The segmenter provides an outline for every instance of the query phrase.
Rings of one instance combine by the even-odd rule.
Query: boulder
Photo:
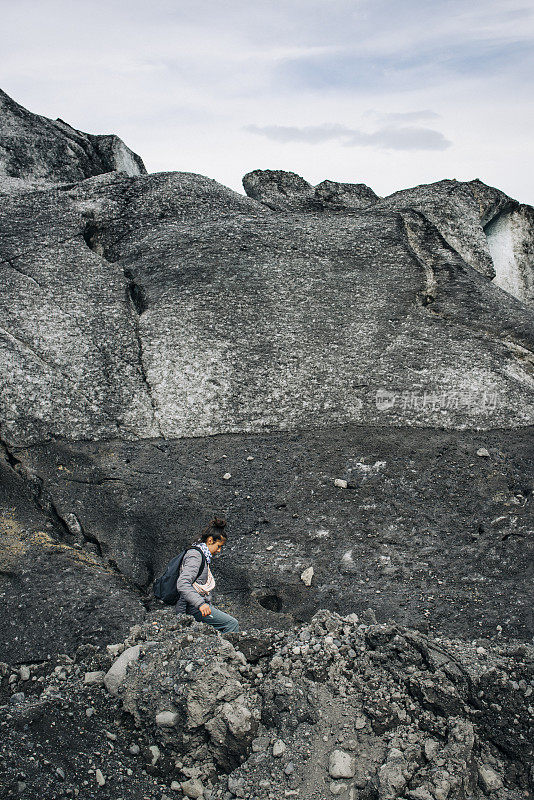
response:
[[[126,649],[116,660],[106,674],[104,678],[104,684],[109,693],[113,695],[117,695],[120,688],[126,679],[128,667],[133,663],[139,659],[140,651],[140,646],[136,645]]]
[[[13,100],[0,89],[0,187],[4,178],[16,178],[35,184],[70,182],[109,172],[120,171],[132,176],[145,174],[146,170],[141,158],[130,150],[119,137],[112,135],[94,135],[81,132],[60,119],[54,121],[42,116],[31,113]],[[7,181],[6,185],[16,188],[16,183]]]

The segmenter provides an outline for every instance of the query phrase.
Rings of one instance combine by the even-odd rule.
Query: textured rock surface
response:
[[[210,437],[195,440],[83,443],[51,442],[13,452],[32,473],[40,476],[61,520],[73,513],[87,538],[97,541],[103,557],[140,585],[148,585],[152,576],[162,571],[168,559],[195,538],[204,523],[215,513],[227,515],[230,540],[216,565],[217,601],[227,603],[246,626],[286,624],[292,616],[305,620],[320,606],[347,613],[373,607],[382,621],[392,616],[406,624],[431,624],[457,635],[470,635],[471,630],[493,635],[501,625],[503,636],[534,636],[534,620],[529,599],[533,575],[532,502],[534,464],[533,429],[478,432],[359,427],[353,426],[312,432]],[[311,587],[306,587],[300,576],[307,567],[315,569]],[[347,481],[347,489],[335,486],[335,480]]]
[[[62,607],[54,653],[117,629],[145,614],[138,595],[114,571],[144,587],[212,512],[227,514],[233,531],[218,583],[221,598],[244,622],[284,627],[324,606],[345,612],[374,608],[380,621],[390,616],[422,625],[429,616],[438,629],[531,636],[532,618],[528,596],[532,517],[532,425],[534,421],[534,325],[529,301],[532,284],[532,211],[480,182],[443,181],[380,199],[364,185],[324,181],[315,188],[294,173],[258,169],[245,177],[247,198],[203,176],[185,173],[140,174],[111,154],[115,140],[87,135],[29,113],[2,95],[3,177],[0,181],[0,268],[4,289],[0,298],[0,436],[5,445],[6,498],[1,516],[21,552],[47,524],[38,561],[40,586],[29,606],[40,630],[25,629],[26,609],[19,601],[21,576],[29,584],[28,562],[9,555],[0,582],[9,599],[5,635],[15,659],[24,660],[33,636],[39,653],[51,642],[55,607]],[[308,588],[299,576],[312,565],[315,577]],[[72,577],[58,584],[59,568]],[[86,592],[93,599],[80,611]]]
[[[82,642],[95,644],[112,637],[123,637],[133,622],[142,620],[145,612],[138,593],[99,556],[97,545],[72,535],[58,517],[52,501],[36,475],[30,475],[20,464],[7,462],[0,456],[0,603],[2,610],[0,617],[1,658],[12,663],[44,660],[57,654],[72,651]]]
[[[118,696],[110,696],[103,687],[84,684],[85,671],[109,666],[109,657],[91,647],[80,648],[73,661],[65,657],[43,669],[30,664],[35,683],[21,681],[18,672],[2,664],[0,688],[11,701],[0,708],[0,747],[6,796],[25,795],[29,800],[77,791],[80,798],[127,796],[136,800],[176,796],[175,792],[211,800],[239,798],[321,800],[327,797],[425,800],[482,800],[489,791],[498,800],[529,798],[534,788],[532,739],[534,712],[531,702],[534,680],[534,648],[516,643],[499,646],[487,640],[464,641],[430,637],[402,626],[363,624],[321,610],[307,625],[282,633],[263,631],[254,634],[260,644],[269,639],[271,651],[252,659],[244,653],[253,637],[233,634],[223,639],[206,626],[178,619],[169,611],[151,615],[142,626],[134,627],[122,647],[139,646],[140,658],[130,666]],[[155,723],[161,712],[177,714],[179,722],[172,727]]]
[[[77,181],[96,175],[118,170],[130,175],[140,175],[147,172],[140,157],[131,151],[120,138],[114,135],[94,135],[81,132],[59,119],[54,121],[30,112],[15,102],[0,89],[0,185],[16,187],[16,183],[4,179],[14,178],[46,183]]]
[[[4,440],[19,445],[54,435],[75,439],[163,437],[170,438],[283,429],[322,428],[334,424],[414,425],[465,428],[521,427],[534,421],[534,325],[531,309],[465,263],[424,216],[414,211],[364,210],[360,213],[277,213],[202,176],[174,173],[131,178],[116,174],[87,179],[70,188],[3,195],[1,222],[3,229],[0,267],[6,288],[1,299],[2,428]]]

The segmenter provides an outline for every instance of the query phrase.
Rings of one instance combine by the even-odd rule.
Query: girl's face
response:
[[[212,555],[216,555],[220,552],[226,541],[225,539],[215,539],[211,536],[209,536],[206,542],[207,547]]]

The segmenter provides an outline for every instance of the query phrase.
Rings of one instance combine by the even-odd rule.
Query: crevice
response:
[[[137,354],[138,370],[142,380],[145,385],[151,403],[153,414],[153,421],[157,428],[159,435],[164,438],[158,417],[158,407],[145,369],[143,357],[143,346],[139,328],[139,320],[140,316],[146,309],[148,305],[144,291],[133,279],[132,273],[127,269],[123,269],[124,275],[128,282],[126,289],[126,294],[128,305],[131,311],[133,330],[137,345]],[[135,290],[131,289],[135,286]]]
[[[44,488],[44,479],[27,468],[21,460],[17,458],[4,440],[0,438],[0,443],[6,462],[17,475],[30,489],[36,507],[46,515],[56,530],[61,532],[62,538],[71,543],[76,537],[68,523],[59,511],[50,492]],[[98,555],[103,558],[102,548],[98,539],[85,531],[78,518],[76,518],[83,540],[92,544],[96,547]]]
[[[401,214],[404,230],[409,251],[423,270],[424,276],[424,284],[421,290],[418,294],[418,300],[424,308],[435,302],[437,295],[437,279],[433,268],[420,249],[417,233],[410,224],[410,220],[407,215]],[[426,218],[416,212],[413,212],[416,216],[418,224],[424,224],[427,222]]]
[[[29,275],[25,272],[14,265],[10,259],[4,257],[0,262],[8,265],[11,269],[27,279],[31,281],[40,288],[42,288],[41,284],[38,283],[33,277]]]
[[[130,300],[133,305],[138,316],[140,316],[148,309],[148,302],[146,293],[143,287],[135,282],[132,272],[128,269],[124,269],[124,274],[128,281],[128,292]]]

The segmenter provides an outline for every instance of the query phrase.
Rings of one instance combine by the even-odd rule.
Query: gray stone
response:
[[[274,744],[272,749],[272,753],[275,758],[278,758],[285,754],[286,749],[286,745],[283,740],[278,739]]]
[[[278,170],[254,170],[243,177],[243,186],[248,196],[259,201],[269,208],[278,211],[299,211],[320,210],[321,206],[320,200],[316,195],[314,188],[300,176],[294,173]]]
[[[305,586],[311,586],[312,581],[314,573],[314,569],[311,565],[303,571],[300,577],[303,582]]]
[[[127,675],[128,666],[138,660],[140,653],[140,646],[136,645],[126,649],[113,664],[104,677],[104,683],[109,693],[113,695],[117,694]]]
[[[84,676],[84,683],[91,686],[94,685],[103,685],[106,673],[103,671],[92,671],[90,672],[86,672]]]
[[[478,772],[479,782],[484,791],[489,792],[495,791],[503,787],[503,782],[501,777],[492,767],[487,764],[483,764],[478,767]]]
[[[156,725],[160,727],[175,727],[179,719],[179,714],[175,712],[168,711],[159,712],[156,716]]]
[[[331,777],[335,779],[340,778],[353,778],[356,772],[356,761],[354,756],[344,751],[337,749],[330,753],[328,770]]]
[[[326,180],[315,186],[315,193],[317,198],[319,198],[325,208],[332,209],[358,210],[369,207],[379,201],[380,199],[372,189],[364,184],[360,184],[342,183],[329,180]]]
[[[193,778],[186,781],[181,784],[181,788],[185,796],[196,800],[203,797],[203,785],[200,780],[196,778]]]

